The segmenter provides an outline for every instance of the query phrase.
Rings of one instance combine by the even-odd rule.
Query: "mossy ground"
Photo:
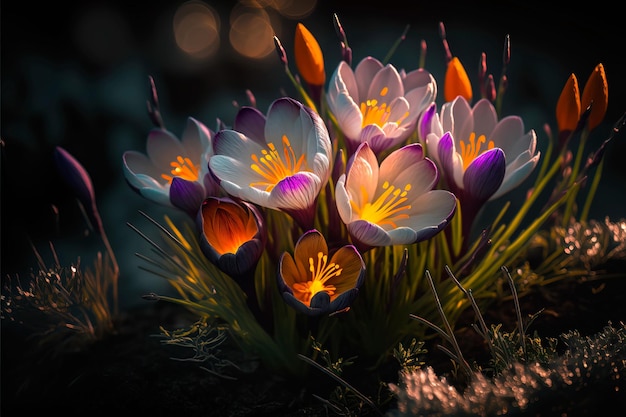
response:
[[[117,332],[78,351],[55,354],[48,349],[38,348],[38,339],[16,324],[2,323],[2,416],[8,417],[36,413],[60,413],[65,416],[110,416],[117,412],[138,413],[151,416],[222,416],[227,417],[262,416],[293,417],[338,415],[327,409],[313,394],[327,399],[336,383],[326,376],[313,371],[311,379],[301,384],[274,376],[260,368],[253,371],[236,373],[237,380],[219,378],[202,369],[199,363],[175,361],[173,357],[187,357],[193,354],[161,342],[159,326],[171,329],[187,325],[193,318],[175,306],[159,302],[147,302],[124,313],[117,323]],[[538,290],[521,298],[521,308],[524,316],[545,309],[530,329],[543,337],[555,337],[575,328],[583,335],[594,335],[610,322],[617,323],[626,320],[626,280],[620,278],[579,284],[562,283]],[[588,393],[581,393],[586,407],[575,415],[595,415],[585,413],[598,407],[626,406],[623,393],[595,393],[591,386]],[[459,330],[459,341],[467,357],[479,361],[488,359],[483,341],[469,328]],[[492,306],[484,315],[487,324],[503,323],[503,327],[516,325],[512,301]],[[451,371],[450,360],[431,344],[425,361],[442,374]],[[235,351],[224,347],[224,355],[237,355]],[[360,415],[377,415],[364,408]],[[469,313],[464,319],[468,325],[473,320]],[[354,385],[359,386],[363,381],[353,380]],[[602,399],[599,405],[594,398]]]

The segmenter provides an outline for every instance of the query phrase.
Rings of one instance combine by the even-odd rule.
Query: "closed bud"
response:
[[[575,130],[580,117],[581,109],[580,95],[578,82],[576,76],[572,73],[568,79],[560,95],[556,109],[556,115],[559,132],[571,132]]]
[[[295,50],[295,59],[298,70],[304,81],[311,85],[320,86],[324,85],[325,81],[325,77],[324,60],[322,51],[316,39],[306,27],[302,24],[298,23],[296,29],[294,46]]]
[[[591,105],[591,113],[588,120],[588,127],[590,131],[601,123],[605,116],[608,104],[608,86],[604,69],[603,64],[599,63],[594,69],[587,81],[583,90],[581,104],[584,109]]]
[[[453,101],[458,96],[463,96],[469,103],[472,99],[472,87],[469,78],[465,69],[457,57],[453,57],[448,64],[445,76],[444,91],[444,99],[448,102]]]

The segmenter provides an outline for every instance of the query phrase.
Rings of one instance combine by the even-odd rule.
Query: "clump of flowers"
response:
[[[483,53],[479,74],[481,97],[474,98],[472,84],[459,58],[450,54],[442,24],[441,31],[448,60],[443,100],[437,96],[439,87],[435,76],[422,67],[406,70],[367,55],[354,68],[345,30],[334,16],[343,58],[331,73],[326,91],[322,87],[326,80],[324,56],[313,34],[300,23],[295,32],[295,60],[301,79],[290,71],[288,57],[279,39],[274,38],[279,58],[299,95],[276,98],[265,112],[252,105],[240,107],[231,127],[223,123],[215,133],[191,118],[181,146],[161,124],[148,137],[147,157],[130,150],[124,157],[128,182],[146,198],[180,208],[189,214],[192,222],[183,228],[167,219],[168,229],[151,220],[162,232],[169,250],[147,239],[172,259],[149,259],[180,293],[180,298],[149,295],[181,304],[202,316],[222,321],[246,352],[257,356],[275,371],[290,374],[305,372],[296,355],[316,355],[310,341],[330,347],[336,356],[356,356],[364,364],[379,365],[388,361],[399,344],[429,337],[424,322],[410,319],[412,314],[434,323],[441,312],[453,323],[470,304],[454,281],[471,291],[482,308],[494,300],[502,267],[520,271],[534,236],[552,221],[565,225],[581,220],[576,198],[594,168],[598,174],[607,140],[583,166],[581,146],[575,159],[566,157],[571,136],[585,137],[598,125],[607,108],[608,91],[602,63],[593,72],[580,99],[575,75],[568,79],[556,109],[559,139],[555,157],[550,130],[542,140],[533,128],[527,130],[520,115],[500,115],[511,45],[507,36],[499,89],[488,71]],[[527,193],[527,198],[507,225],[502,221],[511,203],[505,204],[490,226],[477,235],[472,229],[486,204],[521,186],[539,168],[539,174]],[[554,191],[536,217],[530,218],[531,209],[550,186]],[[155,84],[149,111],[152,119],[161,123]],[[442,301],[439,310],[429,294],[427,275]],[[546,152],[538,151],[538,140],[549,141]],[[545,277],[556,272],[549,268],[542,270]],[[529,276],[521,271],[512,279]]]
[[[447,62],[445,77],[438,77],[426,70],[423,56],[419,68],[399,69],[388,60],[366,55],[354,66],[345,30],[334,16],[342,58],[327,80],[323,53],[312,33],[300,23],[296,29],[294,54],[299,76],[292,74],[287,54],[278,38],[274,39],[279,59],[297,94],[276,98],[265,111],[252,104],[241,107],[231,124],[219,122],[214,131],[195,118],[190,118],[180,140],[168,130],[161,119],[157,91],[152,79],[148,113],[155,126],[147,137],[146,154],[131,149],[123,155],[123,172],[130,187],[151,202],[177,208],[187,215],[179,225],[166,216],[164,225],[143,213],[159,239],[130,224],[155,249],[152,255],[138,254],[148,264],[144,269],[168,280],[179,296],[148,294],[144,298],[180,304],[196,314],[205,328],[219,329],[219,344],[226,333],[245,353],[259,358],[270,371],[294,377],[308,374],[312,358],[351,358],[343,362],[374,370],[400,356],[407,369],[417,370],[422,345],[442,318],[450,331],[466,308],[483,309],[502,295],[502,270],[510,270],[511,291],[517,300],[516,286],[524,289],[577,276],[580,270],[564,271],[565,259],[586,249],[585,274],[614,255],[623,258],[624,222],[589,222],[587,218],[603,165],[603,154],[625,122],[622,117],[603,144],[584,159],[589,134],[601,125],[608,105],[608,85],[602,64],[597,64],[580,95],[576,75],[569,77],[555,109],[559,135],[554,138],[547,124],[541,136],[517,115],[501,115],[501,105],[508,82],[506,71],[511,55],[508,36],[498,87],[482,54],[478,74],[478,98],[459,57],[451,55],[442,25],[441,31]],[[486,206],[525,186],[526,199],[518,208],[506,201],[483,230],[474,230]],[[163,332],[186,345],[190,332]],[[598,239],[572,249],[590,229]],[[532,268],[527,259],[538,247],[545,252]],[[588,247],[599,239],[604,242],[593,255]],[[419,373],[404,379],[405,386],[412,386]],[[94,199],[87,188],[81,194],[87,202]],[[574,138],[579,139],[577,149],[569,150]],[[580,190],[587,191],[581,206]],[[455,358],[465,364],[459,351]],[[333,376],[340,372],[333,364]],[[539,142],[547,145],[539,152]]]

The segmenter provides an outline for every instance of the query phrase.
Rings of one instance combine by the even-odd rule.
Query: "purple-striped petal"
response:
[[[463,178],[463,187],[466,193],[475,201],[483,203],[489,199],[499,188],[503,180],[506,168],[506,164],[504,152],[499,148],[494,148],[478,156],[468,167]]]
[[[169,192],[170,201],[174,207],[176,207],[186,212],[194,219],[205,197],[205,191],[202,185],[195,181],[189,181],[178,177],[174,177],[171,184]]]

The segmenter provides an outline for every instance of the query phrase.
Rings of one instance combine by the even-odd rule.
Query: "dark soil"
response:
[[[161,343],[159,325],[170,330],[182,327],[193,318],[179,308],[164,302],[147,302],[124,314],[117,323],[116,333],[79,351],[54,354],[38,347],[38,339],[29,334],[20,326],[3,322],[2,335],[2,417],[42,414],[72,416],[110,416],[117,412],[139,413],[151,416],[221,416],[228,417],[261,416],[292,417],[337,415],[313,395],[327,398],[337,384],[324,375],[296,383],[265,372],[260,368],[250,372],[235,372],[236,380],[220,378],[202,369],[198,363],[176,361],[172,357],[188,357],[191,352],[180,352],[177,347]],[[583,335],[592,335],[602,330],[609,322],[618,323],[626,320],[626,280],[620,278],[574,285],[558,284],[521,298],[521,308],[525,316],[545,309],[530,329],[543,337],[556,337],[565,332],[576,329]],[[466,355],[480,360],[486,358],[482,341],[471,329],[461,330],[459,340]],[[484,312],[488,324],[502,323],[506,326],[515,326],[515,317],[511,301]],[[442,372],[450,371],[450,360],[435,347],[430,345],[427,364]],[[625,401],[615,395],[616,405],[626,406]],[[378,415],[371,410],[364,409],[360,415]],[[463,319],[469,324],[473,319],[469,314]]]

